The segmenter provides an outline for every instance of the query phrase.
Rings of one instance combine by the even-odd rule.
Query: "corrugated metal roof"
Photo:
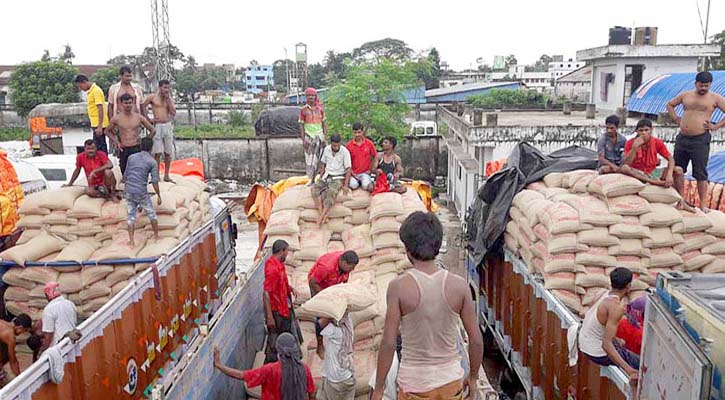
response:
[[[643,83],[632,95],[626,108],[630,111],[651,114],[656,114],[667,111],[667,103],[679,94],[685,91],[692,90],[694,86],[696,73],[676,73],[659,75]],[[725,71],[710,71],[713,75],[713,81],[710,90],[725,97]],[[716,110],[713,114],[711,120],[718,122],[725,116],[721,110]],[[677,115],[682,115],[682,104],[676,108]]]
[[[452,94],[464,93],[465,92],[494,88],[504,86],[518,85],[518,82],[514,81],[507,82],[490,82],[467,84],[453,86],[445,88],[432,89],[425,92],[427,98]]]
[[[585,66],[580,68],[558,78],[556,82],[591,82],[592,66]]]

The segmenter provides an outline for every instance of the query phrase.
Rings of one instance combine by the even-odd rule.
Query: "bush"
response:
[[[234,110],[230,110],[227,116],[227,121],[228,125],[235,127],[242,127],[248,124],[248,120],[246,116],[243,112]]]
[[[79,96],[74,87],[74,79],[78,69],[62,61],[38,61],[30,63],[22,64],[15,69],[10,77],[9,86],[13,90],[12,101],[21,116],[26,116],[36,105],[47,103],[70,103],[79,101]]]
[[[542,106],[546,104],[546,99],[544,95],[536,92],[536,90],[522,90],[500,89],[492,89],[485,94],[479,95],[474,95],[467,98],[467,102],[477,108],[488,108],[486,109],[509,107],[534,106]]]

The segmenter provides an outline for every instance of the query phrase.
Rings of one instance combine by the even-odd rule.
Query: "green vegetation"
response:
[[[9,86],[13,90],[12,101],[18,112],[22,116],[27,116],[36,105],[47,103],[70,103],[80,101],[73,81],[79,70],[63,61],[38,61],[20,65],[13,72],[10,79]]]
[[[194,126],[184,125],[179,125],[175,126],[174,131],[175,137],[179,138],[194,139],[221,138],[250,138],[255,136],[254,128],[248,125],[238,126],[215,124],[207,124],[203,125],[197,125],[196,130]]]
[[[26,128],[6,128],[0,127],[0,141],[19,140],[29,140],[30,136],[29,130]]]
[[[491,89],[488,93],[480,95],[474,95],[467,98],[467,102],[477,108],[484,108],[488,109],[510,107],[544,107],[549,99],[542,94],[536,92],[536,90],[522,90],[500,89]]]
[[[111,85],[119,81],[120,67],[116,66],[110,67],[99,70],[89,78],[91,82],[95,83],[103,90],[107,99],[109,89]]]

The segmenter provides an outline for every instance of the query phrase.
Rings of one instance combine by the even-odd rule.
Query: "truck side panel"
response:
[[[628,398],[629,388],[622,380],[621,372],[610,368],[601,368],[580,353],[575,367],[569,367],[567,334],[570,327],[579,324],[563,305],[554,303],[553,296],[545,291],[542,285],[533,283],[532,276],[525,271],[525,265],[515,268],[512,262],[506,261],[501,257],[493,257],[486,260],[481,272],[481,316],[490,329],[508,361],[521,379],[530,398],[556,399],[561,398],[623,400]]]

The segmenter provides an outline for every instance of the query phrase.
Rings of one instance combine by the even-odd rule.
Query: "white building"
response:
[[[708,56],[718,56],[721,50],[720,45],[700,44],[688,45],[611,45],[577,51],[577,60],[587,62],[592,66],[591,91],[589,102],[594,103],[597,109],[608,112],[613,112],[619,107],[625,106],[631,95],[642,83],[660,74],[697,71],[699,59]]]
[[[555,83],[554,95],[557,97],[564,97],[570,100],[580,102],[588,102],[591,95],[592,66],[585,66],[558,78]]]
[[[586,63],[582,61],[573,61],[571,58],[567,61],[554,61],[550,62],[548,66],[548,70],[551,75],[551,78],[556,79],[568,74],[583,67]]]

